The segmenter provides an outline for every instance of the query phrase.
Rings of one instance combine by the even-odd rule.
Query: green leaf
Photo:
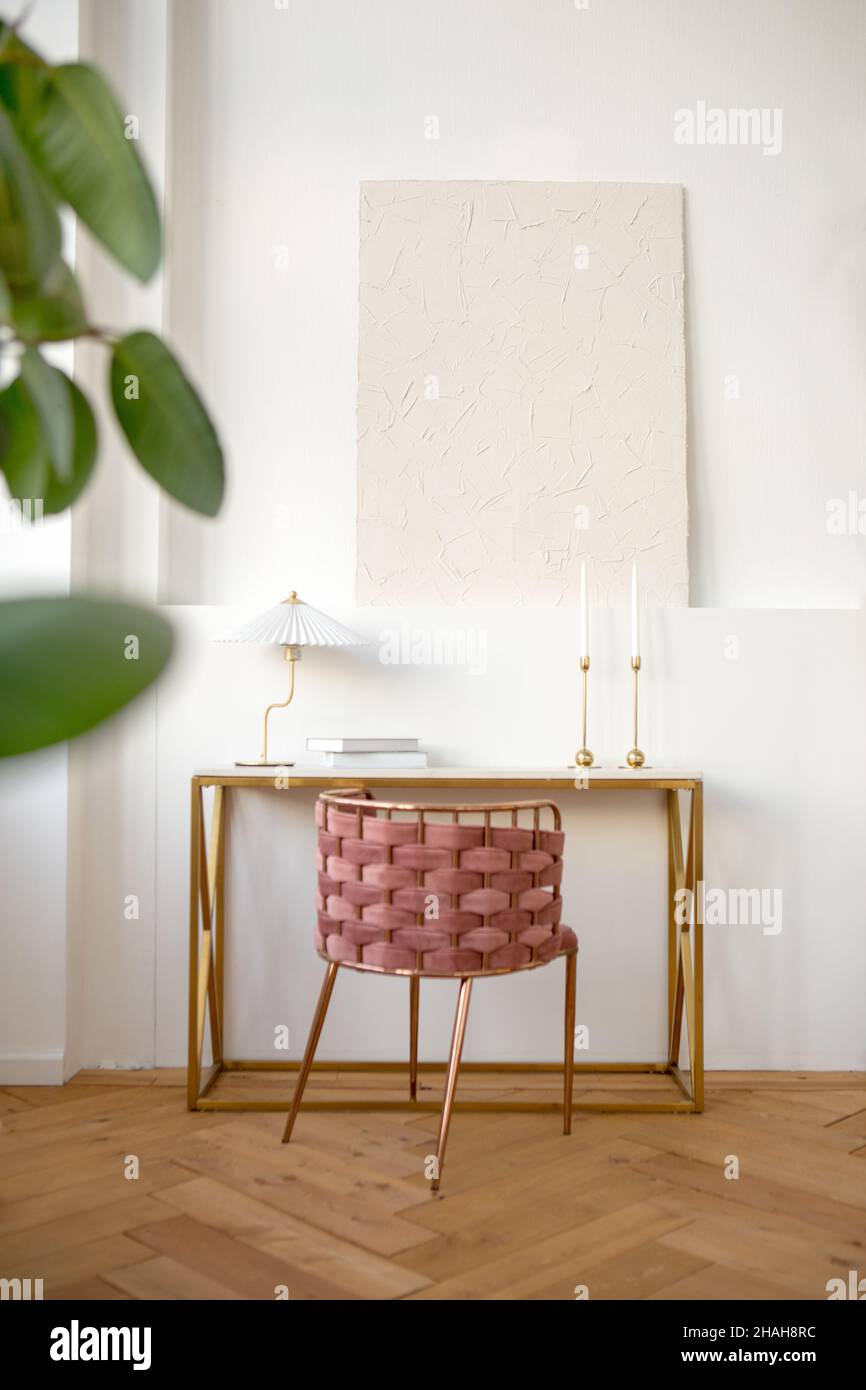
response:
[[[88,482],[96,462],[97,448],[97,431],[94,416],[88,401],[75,383],[67,378],[66,383],[72,403],[74,439],[71,476],[64,479],[51,469],[43,499],[43,510],[46,515],[58,513],[68,508],[78,497]]]
[[[102,74],[86,64],[68,64],[50,69],[36,117],[27,125],[26,140],[44,175],[57,194],[66,201],[115,258],[142,281],[149,280],[162,257],[160,222],[155,196],[133,141],[125,139],[122,114]]]
[[[36,114],[49,69],[44,60],[11,29],[4,25],[0,34],[0,104],[6,108],[19,128],[28,124]]]
[[[43,515],[55,514],[72,505],[87,484],[96,461],[97,433],[94,416],[87,400],[74,382],[60,374],[69,398],[73,421],[73,454],[71,475],[64,480],[55,471],[43,436],[39,414],[23,379],[19,377],[0,394],[0,467],[5,475],[10,495],[23,503],[41,501]]]
[[[68,380],[63,373],[48,364],[35,348],[27,348],[21,357],[21,376],[32,398],[39,417],[41,434],[53,467],[60,478],[67,480],[71,477],[74,451],[74,429],[73,406],[68,389]]]
[[[12,300],[7,281],[0,270],[0,323],[9,323],[11,316],[12,304]]]
[[[11,289],[38,286],[60,256],[61,230],[57,210],[46,188],[21,144],[6,111],[0,107],[0,267]]]
[[[224,487],[223,455],[215,430],[196,392],[166,346],[151,332],[137,331],[115,344],[110,365],[110,389],[116,416],[137,458],[150,475],[172,496],[197,512],[213,517],[220,508]]]
[[[5,320],[13,327],[18,338],[24,343],[34,345],[42,342],[64,340],[77,337],[88,329],[86,313],[79,287],[72,271],[62,260],[58,260],[46,276],[38,293],[28,290],[14,297],[9,306]]]
[[[51,469],[50,459],[42,436],[38,414],[28,390],[19,376],[0,395],[0,462],[11,496],[21,502],[42,500],[44,509],[44,498]]]
[[[23,753],[75,737],[109,717],[144,690],[164,670],[172,650],[171,629],[161,616],[137,605],[112,600],[74,597],[17,599],[0,603],[0,757]]]

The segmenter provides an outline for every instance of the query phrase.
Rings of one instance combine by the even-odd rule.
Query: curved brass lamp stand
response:
[[[286,708],[292,701],[295,688],[295,663],[301,658],[301,650],[299,645],[285,645],[284,650],[284,659],[290,663],[291,673],[289,694],[285,701],[272,703],[265,708],[263,720],[263,741],[261,758],[253,761],[236,761],[235,766],[293,766],[292,762],[285,760],[278,762],[270,761],[268,755],[268,722],[270,714],[274,709]]]

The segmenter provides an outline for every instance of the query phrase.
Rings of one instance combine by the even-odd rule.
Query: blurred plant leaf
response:
[[[2,318],[13,327],[17,337],[24,343],[33,345],[47,341],[56,341],[74,338],[85,332],[88,326],[86,313],[79,287],[73,272],[62,260],[58,260],[46,275],[39,291],[21,293],[10,301]]]
[[[16,124],[25,126],[36,117],[42,92],[49,71],[48,64],[4,22],[0,27],[0,104],[10,112]]]
[[[34,113],[22,124],[23,139],[52,188],[71,207],[114,257],[141,281],[149,280],[162,257],[160,220],[154,193],[133,141],[125,139],[122,114],[105,79],[94,68],[83,64],[69,64],[50,68]]]
[[[68,387],[68,379],[57,369],[49,365],[38,351],[32,347],[26,349],[21,358],[21,375],[38,414],[42,438],[54,469],[61,480],[70,480],[72,473],[74,446],[74,421],[73,406]]]
[[[144,330],[130,334],[115,345],[110,366],[110,387],[115,413],[133,451],[147,472],[171,495],[195,511],[212,517],[219,510],[224,490],[223,456],[215,430],[198,396],[176,360],[157,336]]]
[[[66,479],[61,478],[54,469],[50,470],[47,486],[43,498],[45,515],[56,514],[71,506],[88,482],[96,462],[98,437],[95,419],[87,399],[72,380],[65,378],[71,400],[73,413],[73,454],[71,475]]]
[[[86,398],[73,381],[60,374],[69,394],[73,418],[73,455],[71,476],[67,479],[60,478],[53,467],[42,432],[40,418],[26,385],[20,376],[0,395],[0,468],[5,475],[11,496],[23,502],[41,500],[43,515],[55,514],[71,506],[88,482],[96,461],[97,435],[95,419]]]
[[[13,498],[41,501],[45,513],[66,509],[84,488],[94,468],[97,446],[96,424],[89,403],[75,384],[41,357],[37,344],[76,337],[89,329],[76,277],[61,259],[61,228],[57,203],[68,204],[115,258],[143,282],[150,278],[161,260],[161,226],[155,196],[134,144],[125,138],[122,114],[103,76],[85,64],[49,66],[0,19],[0,326],[24,346],[18,378],[0,394],[0,467]],[[123,602],[78,598],[31,598],[0,603],[0,756],[22,753],[76,736],[114,713],[156,678],[169,660],[172,642],[169,625],[157,614]],[[113,349],[109,385],[117,416],[136,455],[153,478],[183,503],[209,516],[218,511],[224,488],[222,452],[214,428],[195,390],[167,348],[152,334],[140,331],[125,338]]]
[[[51,466],[49,456],[42,437],[38,413],[22,380],[19,376],[0,395],[0,462],[11,496],[19,500],[44,498]]]
[[[61,234],[58,214],[49,194],[21,144],[6,111],[0,106],[0,268],[11,290],[36,288],[60,256]]]
[[[172,650],[172,633],[164,618],[137,605],[104,599],[75,597],[67,598],[22,598],[0,603],[0,757],[23,753],[76,736],[107,718],[144,690],[165,668]]]

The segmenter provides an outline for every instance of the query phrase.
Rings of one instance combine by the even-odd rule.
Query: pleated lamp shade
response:
[[[290,665],[290,689],[286,700],[268,705],[264,712],[262,731],[262,754],[256,760],[237,760],[236,765],[247,767],[292,766],[288,759],[270,760],[268,748],[268,722],[272,711],[286,708],[292,701],[295,689],[295,669],[303,647],[340,647],[366,644],[367,640],[318,610],[301,601],[294,591],[282,603],[216,637],[218,641],[275,645],[283,647],[283,656]]]
[[[253,618],[218,636],[215,640],[293,646],[317,646],[334,647],[366,644],[367,640],[310,605],[299,600],[294,592],[289,598]]]

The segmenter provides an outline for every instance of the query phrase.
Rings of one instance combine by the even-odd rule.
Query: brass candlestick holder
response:
[[[590,666],[590,659],[588,654],[580,657],[580,668],[583,674],[582,691],[582,745],[575,755],[576,766],[586,768],[594,766],[594,754],[586,747],[587,737],[587,712],[588,674]]]
[[[629,768],[636,769],[641,768],[645,762],[645,756],[638,746],[638,680],[641,663],[641,656],[631,656],[631,666],[634,674],[633,695],[633,717],[634,745],[627,754],[627,764]]]

